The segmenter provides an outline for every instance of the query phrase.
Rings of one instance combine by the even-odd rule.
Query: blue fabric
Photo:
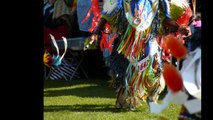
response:
[[[130,1],[131,11],[134,16],[135,12],[135,0],[131,0],[133,1]]]
[[[168,0],[162,0],[164,11],[166,18],[171,18],[170,12],[170,8],[169,10],[170,7],[169,2]]]
[[[105,58],[110,56],[110,53],[108,49],[106,48],[104,48],[103,51],[103,57]]]
[[[48,2],[44,4],[43,9],[43,16],[49,16],[52,12],[53,14],[53,5]]]
[[[78,19],[79,29],[82,31],[88,32],[88,31],[90,28],[92,23],[92,19],[94,15],[92,14],[94,13],[91,13],[89,18],[83,23],[82,22],[83,20],[86,16],[88,12],[92,5],[91,0],[78,0],[77,5],[77,15]]]

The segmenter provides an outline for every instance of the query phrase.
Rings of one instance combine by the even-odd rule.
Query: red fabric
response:
[[[106,32],[102,31],[102,37],[100,43],[100,48],[102,52],[104,48],[108,49],[108,50],[110,53],[111,55],[112,50],[112,46],[113,42],[115,39],[117,35],[118,34],[114,34],[112,38],[107,42],[108,36],[109,38],[109,33],[104,33]],[[111,28],[110,24],[106,23],[105,26],[105,31],[106,29],[110,31],[111,29]]]
[[[67,25],[62,25],[56,28],[57,29],[52,29],[50,28],[44,27],[44,47],[47,51],[51,53],[55,51],[54,50],[51,46],[51,43],[52,41],[49,34],[51,34],[56,38],[54,39],[58,40],[62,39],[62,36],[67,37],[69,33],[68,34],[68,30],[66,26]]]
[[[88,12],[87,13],[86,17],[82,20],[82,23],[84,23],[90,16],[92,12],[94,16],[92,19],[92,21],[90,29],[87,31],[92,32],[93,31],[98,24],[98,23],[100,19],[100,12],[101,14],[100,9],[98,4],[98,0],[91,0],[92,5]]]
[[[162,73],[166,84],[173,93],[174,91],[174,93],[179,91],[182,90],[183,86],[183,81],[181,75],[175,66],[171,64],[164,64],[163,67],[163,71]]]
[[[181,17],[177,19],[177,23],[182,26],[187,26],[189,22],[190,18],[192,15],[192,11],[190,7],[189,6],[185,8],[185,12]]]

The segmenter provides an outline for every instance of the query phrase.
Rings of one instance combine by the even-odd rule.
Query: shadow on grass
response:
[[[85,82],[89,82],[85,79],[86,80],[79,79],[67,80],[69,81],[61,80],[54,80],[46,79],[48,80],[44,80],[44,89],[49,88],[58,88],[63,87],[70,86],[78,84],[81,84]]]
[[[115,95],[114,90],[110,89],[109,87],[108,91],[106,87],[105,88],[101,86],[88,86],[86,87],[76,88],[70,89],[56,90],[52,90],[44,91],[44,97],[51,97],[66,96],[73,95],[71,96],[86,97],[93,97],[110,98],[115,98]]]
[[[93,83],[98,84],[105,86],[108,86],[109,84],[107,81],[111,80],[109,78],[105,78],[99,79],[101,78],[97,79],[99,78],[90,78],[88,79],[76,79],[65,81],[67,80],[49,80],[51,79],[44,80],[44,89],[49,88],[58,88],[63,87],[76,85],[81,84],[89,84]]]
[[[95,79],[78,79],[80,80],[65,81],[61,80],[56,81],[50,80],[46,80],[46,87],[44,88],[51,88],[66,87],[82,84],[97,84],[97,86],[90,86],[78,88],[74,88],[59,90],[50,90],[44,91],[44,97],[50,97],[67,96],[72,95],[82,97],[94,97],[111,98],[115,98],[115,90],[107,87],[109,84],[106,79],[101,80]],[[162,100],[165,96],[168,91],[167,92],[167,88],[165,88],[162,92],[159,97],[159,100]]]
[[[83,104],[85,105],[75,104],[77,105],[58,105],[44,106],[44,112],[60,112],[64,111],[79,112],[108,112],[115,113],[126,112],[130,110],[115,108],[115,106],[110,104],[92,105],[87,105]],[[133,111],[136,112],[142,112],[140,111]]]

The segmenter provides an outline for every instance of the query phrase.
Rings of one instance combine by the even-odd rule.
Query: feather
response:
[[[67,48],[68,44],[67,43],[67,39],[64,37],[62,37],[62,38],[64,42],[64,52],[60,58],[59,61],[61,61],[66,53]]]
[[[180,60],[181,59],[185,58],[187,53],[187,48],[179,41],[178,40],[174,35],[169,35],[164,38],[166,38],[165,40],[165,44],[166,48],[170,50],[170,52],[172,55],[173,56]]]
[[[57,56],[59,56],[59,49],[55,39],[53,35],[51,34],[49,34],[53,43],[54,47],[55,47],[57,52]]]
[[[166,84],[173,93],[174,91],[174,93],[179,91],[182,90],[183,86],[183,82],[181,74],[179,72],[176,67],[171,64],[164,64],[162,73]]]

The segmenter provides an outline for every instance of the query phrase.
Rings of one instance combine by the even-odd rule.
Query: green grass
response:
[[[55,81],[51,80],[45,80],[44,83],[44,120],[177,120],[177,116],[180,108],[180,106],[172,104],[160,114],[153,114],[149,113],[148,107],[146,103],[142,103],[141,107],[134,111],[130,111],[122,109],[115,108],[115,93],[113,88],[108,87],[108,79],[104,79],[100,80],[96,79],[92,80],[93,79],[78,79],[70,81],[59,80]]]

